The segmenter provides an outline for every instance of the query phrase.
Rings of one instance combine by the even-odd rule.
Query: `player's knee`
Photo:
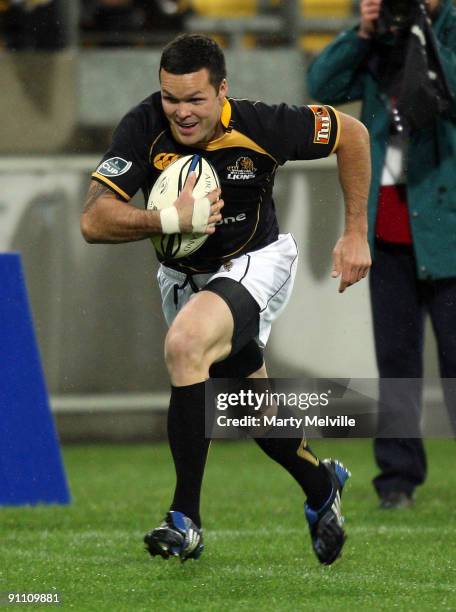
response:
[[[171,327],[166,337],[165,344],[165,361],[169,372],[175,372],[181,370],[200,369],[204,364],[206,351],[201,336],[195,331],[180,327],[176,328]]]

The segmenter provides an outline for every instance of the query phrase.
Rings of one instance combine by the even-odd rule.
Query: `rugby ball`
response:
[[[185,184],[187,178],[190,172],[196,171],[196,181],[193,191],[194,199],[200,199],[221,185],[216,172],[212,165],[204,158],[196,154],[181,157],[165,168],[158,178],[153,186],[148,200],[147,209],[152,210],[161,210],[174,204]],[[182,258],[191,254],[201,247],[208,238],[208,234],[192,233],[184,234],[165,234],[153,236],[151,240],[156,250],[165,260]]]

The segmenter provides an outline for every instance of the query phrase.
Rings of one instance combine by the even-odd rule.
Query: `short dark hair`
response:
[[[218,92],[222,80],[226,78],[226,67],[224,54],[217,42],[207,36],[195,34],[184,34],[177,37],[166,45],[162,53],[159,70],[163,69],[172,74],[186,74],[196,72],[204,68],[208,69],[209,75],[209,81]]]

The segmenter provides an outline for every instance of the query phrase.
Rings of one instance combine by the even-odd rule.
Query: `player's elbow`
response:
[[[99,233],[97,230],[96,224],[93,219],[91,215],[87,213],[82,213],[80,220],[80,227],[81,233],[84,239],[87,243],[94,244],[100,242],[100,238]]]

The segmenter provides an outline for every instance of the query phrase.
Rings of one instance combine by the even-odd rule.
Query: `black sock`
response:
[[[199,508],[201,487],[210,440],[205,438],[205,391],[204,382],[191,385],[179,387],[172,386],[170,405],[168,415],[168,433],[169,443],[174,462],[176,473],[176,486],[173,500],[170,509],[179,511],[190,517],[197,526],[201,526]]]
[[[332,484],[326,467],[318,459],[304,440],[293,438],[275,438],[261,437],[254,440],[267,455],[286,469],[302,488],[307,498],[307,502],[311,508],[317,510],[323,506],[331,494]]]

